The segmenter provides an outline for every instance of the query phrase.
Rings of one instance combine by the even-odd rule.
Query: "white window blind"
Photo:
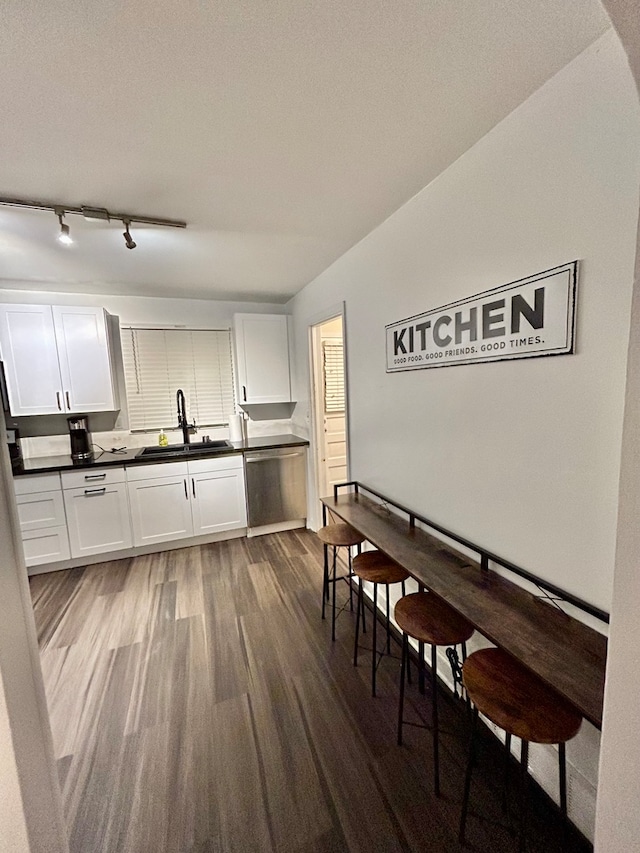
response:
[[[188,420],[202,426],[211,426],[228,422],[229,415],[235,413],[235,402],[231,348],[231,336],[228,330],[199,330],[122,328],[122,346],[129,415],[130,430],[152,430],[177,426],[176,392],[180,387],[185,393]]]
[[[345,411],[344,365],[343,344],[341,340],[325,340],[322,342],[323,360],[324,390],[324,398],[325,412],[329,413]]]

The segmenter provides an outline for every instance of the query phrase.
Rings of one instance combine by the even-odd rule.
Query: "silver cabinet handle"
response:
[[[106,486],[101,488],[93,489],[85,489],[84,492],[85,496],[91,496],[104,495],[106,492]]]
[[[70,392],[66,391],[65,392],[67,407],[70,411],[71,409],[70,398],[69,393]]]
[[[192,478],[192,487],[193,495],[194,499],[196,497],[196,493],[195,482],[194,478]]]
[[[85,475],[84,478],[86,481],[103,480],[106,478],[106,472],[90,475]]]
[[[189,496],[188,492],[187,483],[186,479],[182,482],[184,483],[185,499],[188,500],[189,500]]]
[[[58,391],[57,390],[56,395],[58,410],[61,411],[62,411],[60,395],[60,392]]]

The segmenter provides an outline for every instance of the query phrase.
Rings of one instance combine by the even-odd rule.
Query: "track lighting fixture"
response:
[[[186,228],[186,222],[182,221],[155,217],[143,216],[121,212],[113,213],[102,207],[92,206],[77,206],[23,199],[4,197],[0,197],[0,206],[37,210],[53,211],[58,218],[60,225],[60,233],[57,237],[61,243],[68,245],[74,242],[70,234],[70,228],[63,220],[66,215],[75,214],[83,216],[86,221],[100,221],[108,223],[112,220],[121,221],[125,228],[123,235],[126,247],[133,250],[137,245],[130,233],[130,226],[134,223],[160,227]]]
[[[133,240],[129,231],[130,220],[124,219],[122,224],[125,226],[125,230],[123,236],[125,240],[125,244],[128,249],[132,249],[136,248],[137,244]]]
[[[65,245],[69,245],[73,243],[73,240],[70,235],[70,229],[68,225],[63,222],[64,211],[56,210],[56,214],[57,214],[60,225],[60,233],[58,237],[59,242]]]

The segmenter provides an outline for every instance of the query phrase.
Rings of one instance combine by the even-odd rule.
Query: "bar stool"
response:
[[[353,575],[351,547],[362,544],[365,540],[363,536],[348,524],[342,522],[326,525],[318,530],[317,535],[323,543],[324,557],[323,590],[322,597],[322,619],[325,620],[325,605],[329,598],[329,585],[333,584],[332,609],[332,641],[335,641],[336,601],[336,585],[339,580],[346,580],[349,584],[349,590],[351,609],[353,609],[351,584],[350,579]],[[337,551],[339,547],[346,547],[348,551],[348,571],[347,575],[336,576]],[[329,547],[333,548],[332,568],[330,573],[328,552]]]
[[[357,666],[360,616],[361,612],[364,626],[364,611],[363,582],[367,581],[373,584],[373,620],[372,643],[372,696],[376,697],[376,673],[378,664],[384,652],[380,654],[377,650],[377,602],[378,586],[383,585],[387,586],[386,626],[387,630],[386,653],[390,654],[390,645],[391,641],[390,624],[389,586],[396,583],[401,583],[403,596],[405,592],[405,581],[410,577],[407,571],[380,551],[372,550],[357,555],[353,560],[353,572],[360,580],[358,595],[354,653],[354,666]]]
[[[519,850],[524,850],[527,809],[526,791],[528,770],[528,743],[558,744],[560,807],[565,823],[567,818],[566,775],[566,742],[576,735],[582,722],[581,715],[563,697],[501,649],[489,648],[475,652],[468,657],[463,665],[463,681],[468,695],[474,704],[472,733],[465,782],[459,837],[463,844],[474,759],[476,730],[479,712],[505,731],[506,761],[509,757],[511,736],[521,737],[521,809],[520,813]]]
[[[420,642],[420,668],[422,673],[424,668],[423,643],[431,644],[432,735],[433,739],[434,773],[434,789],[437,796],[440,792],[437,690],[437,647],[463,645],[463,659],[466,655],[466,642],[474,632],[474,626],[434,594],[423,591],[407,595],[400,599],[395,605],[395,620],[403,632],[401,675],[398,720],[398,745],[402,745],[402,736],[404,720],[404,701],[406,672],[409,658],[409,637]],[[421,727],[422,724],[405,723]]]

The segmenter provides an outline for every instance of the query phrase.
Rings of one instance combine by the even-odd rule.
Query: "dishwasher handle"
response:
[[[284,453],[270,453],[266,452],[262,455],[258,456],[249,456],[248,453],[245,457],[245,462],[249,463],[253,463],[265,461],[270,461],[276,459],[283,459],[300,457],[304,456],[304,449],[303,451]]]

